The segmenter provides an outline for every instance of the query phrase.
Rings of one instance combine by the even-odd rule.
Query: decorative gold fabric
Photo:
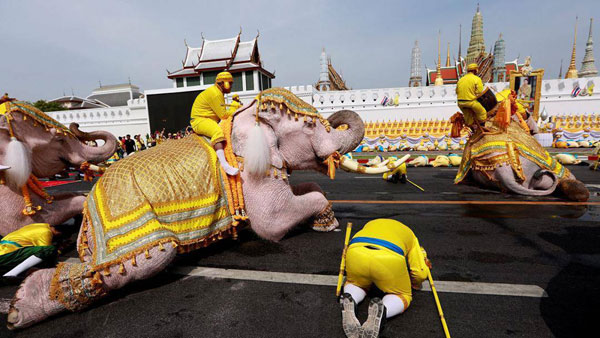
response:
[[[304,122],[309,122],[310,118],[314,124],[318,120],[323,124],[328,132],[332,129],[328,120],[322,117],[314,107],[296,96],[290,91],[283,88],[271,88],[261,92],[258,97],[259,106],[263,111],[267,110],[270,104],[271,108],[275,108],[278,104],[281,111],[287,108],[287,114],[294,114],[295,121],[299,119],[298,115],[303,116]]]
[[[120,263],[151,247],[171,241],[180,252],[207,245],[213,240],[222,238],[224,234],[231,234],[234,221],[228,205],[229,196],[223,185],[223,176],[214,151],[205,138],[194,134],[179,140],[170,140],[118,162],[109,168],[93,188],[85,203],[83,232],[91,231],[94,242],[92,253],[92,264],[95,271]],[[80,236],[80,255],[87,249],[86,236]]]
[[[42,125],[47,128],[54,128],[60,133],[67,135],[74,136],[70,130],[62,124],[49,116],[40,110],[29,104],[25,102],[17,101],[8,101],[0,105],[0,116],[5,115],[9,115],[10,113],[17,112],[23,114],[23,119],[31,118],[34,124],[38,123]]]
[[[489,120],[486,122],[485,127],[490,132],[483,133],[479,130],[472,135],[466,144],[459,170],[455,179],[455,183],[461,182],[467,175],[469,170],[473,169],[487,173],[492,171],[497,167],[503,165],[510,165],[517,177],[521,180],[526,180],[520,162],[519,155],[524,157],[532,161],[542,168],[553,172],[560,178],[567,177],[571,174],[566,168],[559,163],[541,146],[537,140],[521,127],[519,123],[511,119],[508,128],[504,130],[496,125],[493,121]]]

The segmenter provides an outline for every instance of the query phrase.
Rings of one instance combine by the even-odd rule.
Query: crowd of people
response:
[[[135,135],[132,138],[130,134],[123,136],[118,136],[119,146],[116,155],[118,159],[123,158],[133,153],[147,149],[155,146],[166,140],[173,139],[180,139],[194,132],[189,125],[186,129],[173,133],[165,133],[165,130],[157,131],[152,134],[147,134],[143,138],[141,134]]]

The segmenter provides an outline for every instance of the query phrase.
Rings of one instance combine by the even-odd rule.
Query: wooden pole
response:
[[[345,269],[345,263],[346,255],[350,237],[352,225],[352,223],[348,221],[347,225],[345,238],[344,247],[342,255],[340,267],[336,292],[336,296],[339,297],[341,293],[342,286]]]
[[[429,272],[428,277],[429,281],[434,297],[437,307],[439,315],[443,328],[445,335],[446,338],[450,338],[450,334],[448,328],[443,312],[434,283],[431,273],[432,272]]]

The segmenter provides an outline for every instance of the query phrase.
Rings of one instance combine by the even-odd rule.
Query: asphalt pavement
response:
[[[346,222],[354,222],[353,233],[373,218],[394,218],[411,227],[427,250],[434,266],[432,273],[435,280],[460,285],[501,283],[510,286],[528,285],[542,288],[547,296],[533,297],[473,293],[467,287],[457,292],[440,291],[439,296],[452,337],[586,337],[597,330],[595,320],[600,311],[600,172],[592,172],[584,166],[569,166],[575,175],[586,184],[592,193],[589,204],[577,205],[562,204],[563,200],[556,196],[537,198],[517,196],[467,185],[453,185],[456,168],[408,168],[409,179],[423,188],[424,192],[409,184],[391,184],[377,177],[338,172],[334,181],[315,173],[293,172],[291,183],[311,181],[319,183],[333,204],[333,209],[341,225],[340,230],[319,234],[302,225],[277,244],[260,239],[249,229],[242,231],[238,240],[227,239],[201,250],[179,257],[173,266],[153,278],[130,285],[113,293],[100,303],[80,313],[66,313],[24,330],[12,332],[0,327],[0,337],[344,337],[334,286],[304,284],[301,276],[337,276]],[[432,292],[416,291],[409,310],[385,324],[381,337],[444,337]],[[181,275],[177,269],[196,266],[268,273],[277,272],[301,274],[285,283],[231,278],[211,278]],[[87,191],[92,186],[88,183],[71,183],[50,190]],[[0,298],[11,298],[17,286],[0,286]],[[366,320],[368,303],[364,301],[358,308],[359,320]],[[368,297],[381,295],[376,289]],[[76,256],[74,250],[66,256]]]

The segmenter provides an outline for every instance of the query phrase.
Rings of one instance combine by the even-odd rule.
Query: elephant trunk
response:
[[[78,165],[85,161],[95,163],[99,163],[105,161],[113,155],[117,149],[117,140],[111,133],[104,131],[84,132],[79,129],[79,125],[75,123],[71,123],[69,127],[70,131],[77,137],[77,141],[75,143],[74,149],[70,149],[75,153],[68,160],[74,164]],[[104,144],[101,146],[95,147],[87,145],[84,141],[94,141],[96,140],[103,140]]]
[[[355,149],[361,142],[364,136],[365,130],[363,121],[357,113],[349,110],[341,110],[331,115],[328,120],[332,128],[334,128],[332,131],[337,137],[339,145],[338,151],[342,154],[344,154]],[[347,125],[347,130],[337,130],[336,128],[342,125]]]

